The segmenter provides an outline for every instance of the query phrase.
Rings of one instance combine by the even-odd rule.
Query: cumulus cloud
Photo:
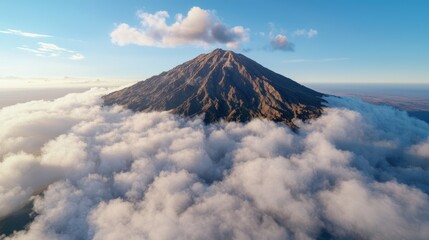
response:
[[[0,30],[0,33],[14,35],[31,38],[41,38],[52,37],[51,35],[41,34],[36,33],[26,32],[20,30],[12,29],[8,29],[6,30]]]
[[[308,38],[312,38],[318,35],[318,31],[314,29],[310,28],[309,30],[303,29],[298,29],[292,34],[295,36],[303,36]]]
[[[134,113],[116,106],[102,107],[100,97],[108,91],[104,89],[93,89],[85,93],[71,94],[54,101],[35,101],[0,109],[0,218],[7,216],[34,198],[34,210],[38,215],[26,229],[4,237],[12,239],[171,239],[179,237],[185,239],[313,239],[317,238],[366,239],[426,239],[429,234],[429,175],[427,150],[429,125],[395,109],[384,106],[375,106],[350,98],[328,98],[329,106],[321,117],[306,123],[296,122],[301,128],[295,133],[286,126],[263,120],[255,120],[247,124],[223,123],[205,125],[201,119],[185,119],[166,112]]]
[[[424,168],[429,169],[429,160],[428,162],[429,156],[429,137],[427,140],[420,143],[414,145],[409,148],[408,153],[417,158],[418,160],[416,160],[420,162],[426,167]]]
[[[271,45],[272,49],[277,50],[290,51],[294,51],[294,44],[290,42],[286,36],[282,34],[279,34],[277,35],[271,39]]]
[[[169,25],[166,21],[169,17],[169,13],[165,11],[159,11],[155,13],[139,12],[138,16],[140,20],[140,27],[133,27],[125,23],[119,24],[110,34],[112,42],[120,46],[131,44],[146,46],[165,47],[174,47],[186,45],[190,45],[207,46],[215,44],[223,44],[230,48],[235,49],[239,47],[241,43],[248,40],[248,35],[249,29],[239,26],[229,28],[217,17],[213,11],[202,9],[198,7],[192,7],[185,17],[181,14],[176,15],[175,22]]]
[[[38,42],[38,47],[36,48],[31,48],[27,46],[25,46],[17,47],[17,49],[35,54],[36,56],[43,57],[56,57],[65,55],[68,56],[68,59],[73,60],[81,60],[85,58],[85,56],[75,51],[60,47],[58,45],[50,43],[42,42]]]

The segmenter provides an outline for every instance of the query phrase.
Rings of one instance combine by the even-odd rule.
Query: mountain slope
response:
[[[231,51],[217,49],[208,54],[203,54],[168,71],[152,77],[127,88],[114,92],[103,97],[106,105],[119,104],[135,111],[161,111],[168,110],[174,113],[186,116],[194,116],[205,113],[205,122],[214,122],[220,120],[245,122],[258,117],[285,123],[293,127],[292,120],[296,118],[305,120],[319,116],[322,111],[323,101],[322,94],[301,85],[264,67],[241,54],[237,54]]]

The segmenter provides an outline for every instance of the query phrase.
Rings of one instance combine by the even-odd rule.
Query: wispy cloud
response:
[[[318,31],[314,29],[310,28],[309,30],[305,29],[297,29],[293,34],[293,36],[303,36],[308,38],[312,38],[318,35]]]
[[[25,46],[21,46],[23,47],[17,47],[17,49],[25,51],[36,54],[38,56],[42,56],[43,54],[44,53],[36,49],[29,48]]]
[[[51,43],[40,42],[38,43],[40,47],[37,49],[44,52],[64,52],[73,53],[75,52],[64,48],[63,48]]]
[[[350,60],[350,58],[344,57],[341,57],[337,58],[331,58],[313,59],[294,59],[282,61],[285,63],[306,63],[323,62],[328,62],[343,61]]]
[[[8,29],[6,30],[0,30],[0,33],[14,35],[31,38],[42,38],[53,37],[50,35],[35,33],[27,32],[19,30],[13,29]]]
[[[81,60],[85,58],[85,56],[79,53],[76,53],[72,55],[68,58],[71,60]]]
[[[166,11],[159,11],[155,13],[139,12],[138,16],[140,19],[141,26],[137,27],[132,27],[125,23],[119,24],[110,34],[112,42],[120,46],[131,44],[146,46],[165,47],[174,47],[186,45],[208,46],[218,44],[223,44],[230,48],[235,49],[239,47],[242,42],[248,40],[248,35],[249,29],[239,26],[229,28],[216,16],[214,11],[207,10],[196,7],[192,7],[185,17],[181,14],[176,14],[176,21],[169,26],[166,22],[170,14]]]
[[[82,54],[78,52],[61,47],[55,44],[43,42],[38,42],[38,47],[36,48],[31,48],[27,46],[25,46],[17,47],[17,49],[32,53],[37,56],[40,57],[53,57],[66,56],[68,59],[73,60],[81,60],[85,58],[86,57]]]

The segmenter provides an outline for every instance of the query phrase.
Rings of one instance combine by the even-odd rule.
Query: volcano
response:
[[[321,115],[324,103],[323,94],[308,88],[288,78],[274,72],[241,54],[220,49],[216,49],[210,53],[200,55],[168,71],[139,82],[131,86],[102,97],[106,105],[118,104],[135,111],[169,111],[175,114],[191,117],[204,114],[204,122],[211,123],[221,120],[241,122],[246,122],[256,118],[263,118],[278,122],[282,122],[294,128],[293,119],[299,119],[304,121]]]

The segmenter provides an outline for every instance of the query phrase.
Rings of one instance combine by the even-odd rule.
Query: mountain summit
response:
[[[105,105],[119,104],[135,111],[169,111],[173,113],[190,117],[203,114],[205,122],[214,122],[220,120],[245,122],[255,118],[266,118],[278,122],[283,122],[290,126],[294,126],[292,120],[297,118],[303,120],[320,116],[323,104],[322,94],[303,86],[292,80],[270,70],[243,55],[220,49],[216,49],[210,53],[201,55],[170,70],[126,88],[109,94],[103,97]]]

